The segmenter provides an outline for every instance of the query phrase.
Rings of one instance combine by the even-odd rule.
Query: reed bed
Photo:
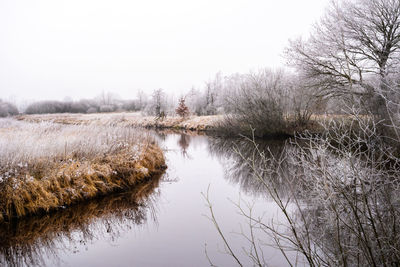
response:
[[[90,125],[62,125],[49,122],[31,123],[9,119],[2,119],[0,123],[0,221],[6,219],[44,212],[74,204],[83,200],[92,198],[112,192],[125,190],[134,186],[142,180],[162,171],[165,167],[163,153],[151,138],[133,129],[125,127]]]

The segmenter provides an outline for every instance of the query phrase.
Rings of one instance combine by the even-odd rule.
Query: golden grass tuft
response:
[[[163,170],[165,163],[162,150],[155,144],[148,144],[144,147],[139,160],[132,160],[129,154],[123,151],[120,153],[97,158],[92,161],[78,161],[55,163],[48,166],[43,172],[47,172],[47,176],[38,179],[32,176],[26,175],[29,179],[12,178],[10,183],[7,183],[0,192],[1,204],[0,208],[3,218],[19,217],[40,212],[45,212],[65,206],[71,205],[83,200],[93,198],[113,192],[125,190],[134,186],[149,177]]]
[[[163,152],[151,138],[141,136],[140,138],[127,129],[126,135],[122,134],[123,128],[116,134],[114,129],[101,135],[93,133],[93,138],[98,138],[102,140],[86,144],[86,140],[91,137],[86,128],[70,129],[66,126],[61,126],[69,129],[60,132],[70,134],[65,138],[78,138],[82,135],[82,140],[78,139],[72,150],[62,155],[55,153],[53,157],[43,156],[44,152],[38,153],[37,157],[24,155],[33,150],[27,146],[26,151],[16,153],[14,147],[8,147],[6,142],[2,142],[5,150],[14,152],[8,154],[8,161],[4,160],[0,166],[0,176],[3,177],[0,183],[0,221],[33,214],[42,213],[72,205],[84,200],[91,199],[114,192],[130,189],[150,177],[165,170],[165,163]],[[61,130],[57,128],[48,127],[49,132]],[[19,162],[22,159],[26,160],[26,164],[22,166]],[[52,152],[51,146],[42,146],[48,149]],[[103,148],[94,148],[99,143]],[[99,128],[98,130],[108,131],[107,129]],[[4,138],[10,138],[6,133]],[[16,160],[11,159],[13,155]],[[39,131],[41,135],[44,131]]]

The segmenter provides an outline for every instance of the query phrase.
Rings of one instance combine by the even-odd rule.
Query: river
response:
[[[204,135],[191,135],[183,133],[155,133],[155,137],[165,152],[168,168],[165,174],[149,183],[142,189],[112,196],[71,207],[49,215],[23,219],[12,225],[0,227],[0,259],[2,265],[19,266],[31,265],[46,266],[210,266],[206,251],[210,260],[217,266],[235,266],[235,260],[224,252],[224,244],[213,223],[206,217],[210,215],[204,195],[208,194],[219,225],[233,249],[245,264],[251,265],[251,261],[241,250],[251,248],[247,240],[239,233],[243,230],[246,234],[248,220],[238,214],[237,204],[254,203],[254,215],[263,215],[266,222],[283,220],[276,205],[264,193],[261,186],[247,173],[245,168],[235,160],[231,150],[232,142]],[[278,250],[267,245],[262,247],[265,259],[269,266],[287,266],[286,261]],[[264,234],[263,242],[272,242]]]

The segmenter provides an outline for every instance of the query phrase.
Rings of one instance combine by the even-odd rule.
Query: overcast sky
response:
[[[116,93],[123,98],[135,98],[138,88],[150,94],[153,89],[161,88],[179,95],[193,86],[200,87],[219,71],[228,74],[238,72],[242,73],[265,67],[282,67],[286,61],[282,58],[282,52],[289,40],[308,33],[313,22],[320,18],[327,4],[327,0],[173,0],[107,0],[0,0],[0,98],[11,100],[63,99],[68,96],[74,99],[92,98],[104,91]]]

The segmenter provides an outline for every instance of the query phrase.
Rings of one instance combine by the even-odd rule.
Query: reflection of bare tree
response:
[[[183,157],[187,158],[189,157],[187,153],[187,148],[189,147],[190,141],[190,136],[186,134],[182,133],[180,135],[180,139],[178,141],[178,145],[180,146],[182,155]]]
[[[140,225],[146,223],[148,214],[156,221],[155,206],[155,202],[157,195],[154,194],[154,189],[158,187],[162,175],[158,175],[138,186],[132,191],[117,194],[79,204],[63,210],[57,211],[51,214],[26,218],[8,223],[2,223],[0,226],[0,265],[17,266],[45,266],[45,258],[59,259],[57,255],[60,250],[68,250],[76,244],[83,243],[103,237],[107,237],[114,240],[122,234],[136,225]]]
[[[297,265],[299,258],[310,266],[399,266],[400,260],[400,160],[392,147],[380,141],[382,137],[373,121],[359,121],[356,130],[360,131],[355,139],[348,137],[356,133],[354,129],[345,128],[343,124],[333,123],[322,136],[304,135],[293,141],[293,145],[286,145],[281,157],[277,157],[272,153],[266,153],[256,141],[251,142],[255,156],[248,153],[248,148],[236,152],[260,184],[262,188],[280,209],[285,222],[267,221],[252,214],[251,206],[245,207],[238,204],[239,213],[248,219],[249,234],[244,237],[250,242],[249,257],[257,266],[264,266],[264,259],[257,256],[262,255],[263,234],[267,234],[291,266]],[[227,246],[227,242],[213,214],[212,206],[207,194],[206,198],[211,214],[211,218]],[[300,255],[294,259],[287,256],[290,250]],[[236,259],[235,252],[232,250],[227,252]],[[254,235],[256,229],[260,235]],[[284,184],[284,192],[280,186]]]
[[[210,153],[219,157],[227,159],[225,171],[225,178],[231,182],[240,185],[242,190],[247,193],[250,193],[254,195],[265,194],[265,189],[262,182],[254,177],[254,171],[245,159],[252,159],[252,163],[260,169],[265,162],[265,161],[256,151],[252,142],[244,138],[229,139],[223,138],[210,138],[209,147]],[[276,158],[282,158],[286,143],[284,140],[275,139],[277,140],[261,140],[257,142],[257,148],[265,154],[263,155],[272,155]],[[268,176],[268,180],[275,177],[265,174],[262,176],[265,180]],[[282,185],[276,179],[277,186],[283,190]],[[243,154],[244,158],[243,158],[235,151],[241,151]]]
[[[293,228],[300,237],[295,246],[308,248],[304,253],[310,262],[325,266],[400,266],[400,232],[397,228],[400,224],[400,196],[399,171],[400,163],[399,158],[394,155],[391,147],[379,142],[379,137],[376,132],[377,128],[368,124],[363,125],[359,123],[364,135],[356,140],[348,139],[349,134],[340,132],[333,126],[326,139],[307,136],[303,137],[307,142],[307,146],[298,146],[292,150],[288,150],[288,157],[291,161],[290,164],[301,168],[301,172],[296,172],[296,178],[301,186],[301,199],[297,196],[292,197],[297,206],[295,212],[291,215],[294,220]]]

